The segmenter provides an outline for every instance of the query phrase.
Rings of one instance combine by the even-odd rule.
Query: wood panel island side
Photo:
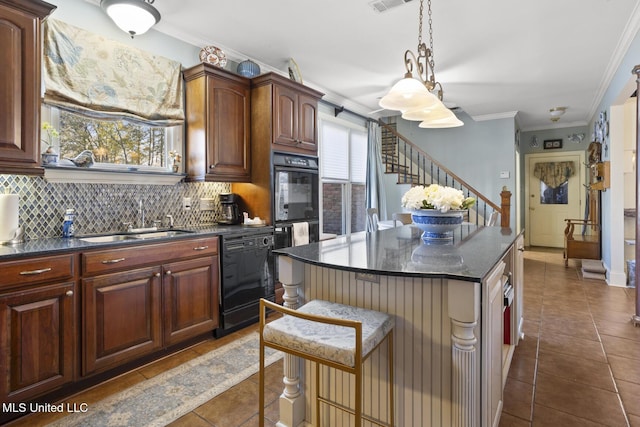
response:
[[[364,232],[303,246],[277,250],[279,278],[285,288],[284,305],[294,309],[313,299],[321,299],[386,312],[395,315],[394,347],[396,426],[497,426],[501,416],[503,390],[514,349],[522,337],[523,235],[508,228],[462,225],[449,244],[428,244],[422,241],[419,230],[408,226],[370,233]],[[280,398],[280,426],[311,425],[315,410],[315,387],[311,364],[293,356],[285,355],[284,370],[284,391]],[[365,363],[364,412],[378,419],[386,419],[387,397],[386,351],[379,351]],[[353,408],[353,378],[334,369],[321,370],[322,394]],[[353,422],[350,415],[323,405],[321,418],[333,426],[351,426]]]

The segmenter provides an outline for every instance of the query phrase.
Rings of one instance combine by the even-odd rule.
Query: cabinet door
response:
[[[40,69],[40,20],[31,14],[0,3],[0,62],[5,65],[0,67],[0,172],[41,174],[42,170],[39,165]]]
[[[72,381],[74,362],[74,338],[75,331],[73,295],[74,291],[74,282],[68,282],[59,284],[37,287],[27,290],[4,294],[0,299],[0,370],[3,374],[0,380],[0,402],[24,402],[34,397],[53,390]]]
[[[207,75],[208,105],[209,113],[207,123],[207,152],[208,178],[213,178],[218,181],[222,180],[231,181],[250,181],[250,140],[249,136],[250,120],[250,93],[249,86],[232,81]]]
[[[82,336],[83,340],[82,357],[83,362],[82,373],[86,375],[102,371],[162,348],[161,299],[161,276],[159,267],[153,267],[105,275],[82,280],[83,292],[83,315]]]
[[[163,281],[164,309],[164,344],[168,346],[179,342],[214,330],[219,324],[218,289],[219,274],[218,269],[218,256],[213,256],[163,265],[164,274]]]
[[[276,144],[290,146],[296,146],[298,143],[298,115],[297,92],[289,88],[277,85],[274,85],[273,94],[273,100],[274,104],[273,109],[273,143]]]
[[[523,272],[524,262],[524,236],[521,234],[514,244],[513,258],[514,258],[512,270],[512,283],[514,287],[514,302],[512,306],[511,331],[514,331],[511,338],[511,343],[517,346],[522,335],[523,321],[523,292],[524,270]]]
[[[483,307],[487,307],[483,314],[482,343],[483,354],[482,387],[484,421],[483,426],[497,426],[502,409],[503,381],[502,373],[503,361],[503,286],[505,263],[501,261],[488,276],[484,284]]]
[[[298,99],[298,140],[300,148],[314,152],[317,152],[318,117],[317,116],[317,98],[305,95],[300,95]]]

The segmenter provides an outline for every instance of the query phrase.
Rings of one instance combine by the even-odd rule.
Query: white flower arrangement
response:
[[[467,209],[475,204],[475,198],[471,197],[465,198],[462,191],[451,187],[443,186],[436,184],[432,184],[428,186],[417,185],[413,187],[403,195],[401,203],[403,207],[414,210],[421,209],[431,209],[438,210],[444,213],[453,210]]]

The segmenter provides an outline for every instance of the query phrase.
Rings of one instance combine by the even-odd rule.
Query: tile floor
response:
[[[564,268],[561,249],[530,248],[525,253],[524,331],[526,336],[516,350],[505,388],[501,427],[519,426],[552,427],[627,426],[640,427],[640,329],[632,326],[628,319],[634,312],[635,289],[607,287],[603,281],[581,279],[578,262],[571,261],[568,268]],[[209,427],[242,427],[257,426],[257,375],[250,378],[173,422],[170,426]],[[83,393],[81,399],[89,404],[194,358],[256,328],[250,327],[233,335],[201,343],[177,354],[131,372]],[[275,426],[282,368],[279,362],[269,368],[267,383],[272,384],[267,393],[266,426]],[[39,414],[16,421],[12,426],[42,426],[56,418],[55,413],[45,416]]]
[[[525,253],[524,330],[525,338],[516,349],[505,387],[503,412],[500,427],[533,426],[537,427],[602,426],[625,426],[640,427],[640,327],[634,327],[629,320],[635,309],[635,289],[606,286],[604,281],[581,278],[579,261],[570,260],[568,269],[563,266],[562,251],[554,249],[530,248]]]

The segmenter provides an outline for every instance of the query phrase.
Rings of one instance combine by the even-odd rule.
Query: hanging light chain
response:
[[[418,49],[416,50],[420,51],[422,43],[422,38],[423,18],[423,11],[424,9],[423,4],[423,0],[420,0],[419,20],[418,41]]]
[[[428,16],[429,34],[430,48],[431,54],[429,58],[430,66],[432,70],[433,73],[435,73],[434,69],[435,67],[434,57],[433,38],[432,21],[431,0],[428,0]]]
[[[435,63],[433,53],[433,38],[432,21],[431,0],[427,0],[428,12],[429,38],[429,48],[423,41],[422,32],[423,26],[424,0],[420,0],[419,23],[417,57],[409,49],[405,53],[405,67],[407,71],[406,77],[412,76],[415,69],[418,78],[427,88],[430,92],[437,88],[437,95],[442,101],[443,93],[441,84],[435,80]]]

